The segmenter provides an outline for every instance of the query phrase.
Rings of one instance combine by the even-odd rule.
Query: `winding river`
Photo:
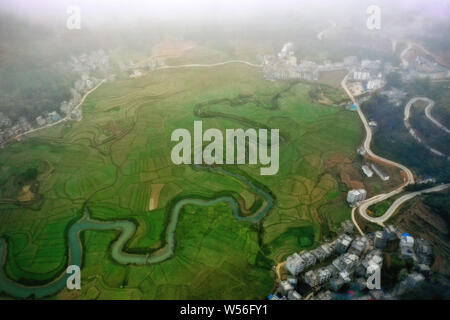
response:
[[[247,185],[253,190],[264,198],[263,206],[251,216],[241,216],[238,202],[232,196],[222,196],[208,200],[192,198],[184,198],[177,202],[171,209],[169,222],[166,231],[166,245],[155,253],[151,254],[131,254],[124,251],[124,247],[128,240],[135,234],[136,226],[133,222],[127,220],[111,221],[98,221],[90,219],[87,212],[74,224],[69,228],[67,236],[68,242],[68,264],[82,266],[83,248],[80,238],[81,232],[88,230],[117,230],[121,232],[119,238],[112,243],[111,250],[111,256],[118,263],[123,264],[144,265],[160,263],[170,258],[174,255],[176,243],[175,233],[180,214],[185,205],[210,206],[220,203],[227,203],[231,208],[233,216],[236,220],[253,223],[260,221],[273,207],[274,200],[270,194],[256,185],[249,179],[239,174],[213,167],[203,169],[230,176],[239,180]],[[9,279],[5,273],[5,266],[7,255],[7,244],[5,240],[0,238],[0,287],[0,292],[17,298],[41,298],[55,295],[65,287],[69,275],[64,272],[57,278],[47,284],[39,286],[25,286]]]

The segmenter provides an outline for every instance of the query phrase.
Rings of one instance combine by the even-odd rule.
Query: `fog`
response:
[[[80,0],[76,1],[64,0],[40,0],[36,1],[24,0],[1,0],[0,9],[40,23],[53,24],[62,24],[68,16],[67,9],[70,5],[80,7],[84,25],[92,27],[108,24],[122,27],[127,26],[133,26],[137,23],[161,21],[186,22],[228,22],[233,21],[243,23],[255,22],[272,24],[275,20],[280,23],[287,19],[313,18],[319,20],[325,20],[330,18],[359,20],[366,18],[366,8],[370,5],[378,5],[386,16],[400,14],[405,14],[409,16],[411,23],[418,20],[418,16],[436,19],[446,19],[449,14],[449,0],[398,0],[394,1],[380,0],[376,1],[354,0],[244,0],[237,1],[213,0],[166,0],[162,1],[116,0]]]

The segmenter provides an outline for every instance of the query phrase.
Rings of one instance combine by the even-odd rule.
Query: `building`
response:
[[[354,73],[353,71],[352,79],[356,81],[365,81],[369,79],[370,77],[370,73],[368,72],[355,71]]]
[[[335,292],[339,291],[341,289],[345,282],[340,278],[334,278],[329,282],[328,287],[329,289]]]
[[[342,260],[342,264],[344,267],[343,271],[344,270],[349,272],[355,268],[359,260],[359,258],[357,255],[350,253],[346,253],[343,258]]]
[[[351,220],[346,220],[342,222],[340,226],[344,233],[351,234],[354,232],[354,226]]]
[[[418,287],[425,279],[425,278],[422,274],[415,272],[410,274],[409,274],[406,280],[407,284],[410,289],[414,289]]]
[[[291,274],[295,276],[302,272],[305,268],[306,264],[305,261],[301,258],[299,254],[295,253],[294,254],[288,257],[286,261],[286,268]]]
[[[5,115],[1,112],[0,113],[0,127],[10,127],[12,123],[12,122],[9,117]]]
[[[280,291],[283,296],[287,296],[289,293],[289,292],[294,290],[294,288],[290,283],[286,281],[282,281],[280,284]]]
[[[338,273],[338,269],[333,266],[333,264],[331,264],[325,267],[329,272],[331,276],[332,277],[336,276]]]
[[[305,262],[305,269],[307,269],[315,265],[317,261],[316,257],[311,253],[308,250],[301,255],[300,254],[300,258]]]
[[[36,118],[36,122],[39,127],[41,127],[45,125],[46,124],[46,120],[41,116],[39,116]]]
[[[350,247],[348,251],[349,253],[354,254],[359,256],[363,253],[366,248],[367,242],[367,238],[363,237],[359,237],[352,242]]]
[[[365,274],[370,265],[376,265],[380,267],[381,268],[383,261],[382,255],[382,251],[380,250],[372,250],[365,256],[361,264],[360,263],[360,267],[363,267],[362,273]]]
[[[361,61],[361,68],[364,70],[371,71],[369,72],[375,73],[381,69],[381,60],[373,60],[365,59]]]
[[[376,300],[380,300],[384,299],[384,295],[385,296],[382,290],[369,290],[369,294],[372,299]]]
[[[77,121],[81,119],[81,113],[80,109],[75,109],[71,111],[70,114],[71,119],[76,120],[77,120]]]
[[[413,251],[414,245],[414,238],[407,233],[404,233],[401,238],[400,243],[400,251],[402,256],[405,257],[412,257],[414,254],[414,249]]]
[[[347,197],[347,202],[352,205],[354,205],[361,201],[365,200],[367,195],[367,194],[366,190],[362,189],[357,189],[359,190],[354,189],[349,191]]]
[[[427,278],[430,276],[431,272],[431,268],[427,265],[423,264],[419,264],[418,267],[418,271],[422,274]]]
[[[319,247],[315,249],[312,253],[317,259],[319,261],[323,261],[329,257],[333,253],[333,249],[330,245],[326,244],[324,244]]]
[[[370,80],[368,81],[366,86],[367,90],[376,90],[380,89],[383,85],[383,83],[381,79],[373,79],[375,80]]]
[[[388,181],[390,179],[389,175],[388,175],[385,173],[374,164],[371,164],[371,167],[373,171],[375,171],[376,174],[384,181]]]
[[[384,228],[383,233],[384,233],[386,238],[388,241],[393,240],[399,239],[397,234],[398,230],[393,225],[389,225]]]
[[[320,292],[317,296],[312,299],[314,300],[330,300],[332,299],[332,295],[330,291],[327,290],[325,291]]]
[[[327,255],[327,257],[331,256],[333,254],[334,250],[334,246],[330,245],[326,243],[320,246],[322,247],[320,247]]]
[[[428,241],[422,238],[420,238],[416,240],[416,252],[419,254],[429,255],[433,255],[433,250]]]
[[[298,279],[294,276],[290,275],[288,276],[286,281],[290,283],[291,285],[295,287],[297,285],[298,281]]]
[[[332,265],[339,271],[347,271],[349,272],[356,267],[357,263],[358,263],[359,257],[353,254],[349,253],[346,253],[333,260]]]
[[[365,276],[368,277],[374,274],[377,270],[381,270],[382,264],[382,258],[378,256],[371,257],[373,258],[369,260],[366,270],[366,272]]]
[[[369,177],[369,178],[373,176],[373,172],[367,165],[363,165],[361,169],[362,169],[363,173],[368,177]]]
[[[349,283],[351,282],[351,278],[349,273],[347,271],[343,271],[339,273],[339,278],[345,283]]]
[[[380,249],[384,249],[386,245],[387,241],[387,238],[384,232],[380,231],[376,231],[374,237],[374,244],[375,248]]]
[[[418,263],[420,264],[427,265],[429,266],[433,264],[434,260],[434,255],[433,250],[430,244],[424,239],[419,238],[415,242],[415,251],[418,259]]]
[[[361,156],[365,156],[367,152],[365,148],[363,147],[365,146],[362,146],[357,149],[357,153],[361,155]]]
[[[293,290],[289,292],[287,297],[289,301],[290,300],[301,300],[302,298],[302,297],[297,291]]]
[[[336,241],[336,252],[340,253],[341,254],[345,253],[349,247],[352,241],[352,238],[349,236],[345,234],[343,235],[341,235]]]
[[[53,111],[49,113],[47,117],[47,123],[51,123],[56,122],[60,120],[61,120],[61,116],[55,111]]]
[[[316,274],[313,270],[309,270],[311,271],[306,272],[304,276],[304,282],[308,284],[309,286],[314,287],[318,285],[319,283],[318,278]]]
[[[316,257],[318,261],[322,261],[326,259],[327,257],[327,255],[321,247],[319,247],[312,251],[312,254]]]
[[[362,291],[366,289],[367,289],[367,280],[365,278],[359,277],[361,278],[358,278],[353,282],[351,287],[355,290],[358,291]]]
[[[317,275],[316,273],[318,284],[321,285],[325,283],[328,282],[332,275],[331,271],[326,267],[325,268],[321,268],[317,270]]]
[[[280,300],[280,298],[276,295],[271,294],[268,296],[268,300]]]

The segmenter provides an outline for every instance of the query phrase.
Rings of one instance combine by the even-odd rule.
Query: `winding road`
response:
[[[347,87],[346,84],[349,74],[342,80],[341,85],[353,103],[357,108],[358,115],[363,123],[366,131],[366,135],[363,146],[367,153],[371,158],[383,163],[384,164],[397,167],[405,173],[407,178],[405,182],[397,188],[390,192],[385,194],[380,194],[373,197],[362,202],[357,208],[353,208],[351,214],[352,220],[359,233],[362,235],[364,234],[357,222],[355,216],[356,210],[365,219],[370,222],[376,223],[382,226],[402,204],[420,194],[443,191],[450,186],[450,184],[446,184],[415,192],[408,193],[396,200],[382,216],[378,217],[370,217],[366,210],[371,206],[381,202],[402,192],[406,186],[415,182],[413,173],[408,168],[401,164],[381,157],[373,153],[370,147],[372,139],[372,131],[362,111],[360,106]],[[427,98],[417,97],[408,103],[409,107],[405,109],[405,119],[409,118],[409,108],[415,102],[421,99],[432,102],[433,101]],[[427,108],[433,105],[431,102]],[[406,117],[406,112],[408,116]]]
[[[14,139],[18,139],[26,135],[48,128],[55,126],[65,121],[70,120],[70,118],[68,114],[67,116],[58,121],[55,122],[38,128],[32,129],[16,136]],[[87,92],[85,94],[80,101],[78,105],[73,108],[73,110],[78,110],[84,102],[87,97],[101,86],[102,84],[106,82],[106,79],[103,79],[93,88]],[[81,117],[79,121],[81,121],[82,117],[81,113]]]
[[[419,195],[429,193],[442,191],[448,188],[450,184],[445,184],[422,190],[408,193],[395,200],[394,202],[382,216],[378,217],[372,217],[367,214],[367,209],[374,204],[387,199],[393,195],[385,194],[381,195],[377,199],[372,198],[362,203],[359,208],[361,215],[367,220],[371,222],[379,224],[383,226],[386,221],[392,216],[403,203]]]
[[[357,108],[358,115],[363,123],[366,133],[366,135],[363,146],[369,156],[374,159],[385,164],[397,167],[405,172],[407,179],[405,182],[396,189],[387,194],[375,196],[365,201],[372,201],[373,203],[377,203],[397,194],[402,192],[403,188],[409,184],[414,182],[414,175],[408,168],[403,165],[376,155],[371,149],[372,131],[370,127],[364,114],[363,113],[359,104],[353,96],[348,88],[346,84],[348,78],[351,73],[348,73],[344,78],[341,83],[341,85],[353,103]],[[361,213],[361,206],[357,208],[353,208],[351,214],[352,220],[355,226],[360,234],[364,234],[358,224],[356,220],[355,215],[357,209],[364,218],[367,214],[364,210],[364,214]]]
[[[419,143],[423,144],[429,151],[439,156],[443,157],[447,156],[445,154],[433,148],[423,141],[412,127],[409,122],[410,115],[410,111],[413,104],[414,104],[418,101],[424,101],[427,103],[427,107],[425,109],[425,114],[428,119],[441,129],[449,133],[449,130],[443,125],[434,118],[432,117],[430,112],[432,107],[434,106],[434,101],[426,97],[415,97],[410,99],[406,105],[404,111],[404,124],[406,128],[409,132],[412,137]]]
[[[347,80],[350,74],[347,74],[342,81],[341,85],[348,95],[353,103],[357,108],[358,114],[365,128],[366,132],[366,136],[364,141],[363,146],[367,153],[371,158],[389,166],[393,166],[397,167],[403,171],[404,171],[408,179],[403,185],[398,188],[402,188],[409,184],[414,183],[414,176],[412,172],[408,168],[401,164],[394,161],[389,160],[375,154],[371,149],[372,131],[365,116],[361,110],[360,106],[346,85]]]
[[[444,131],[448,134],[450,133],[450,130],[431,115],[431,109],[432,109],[434,105],[434,101],[433,103],[428,105],[425,110],[425,113],[426,117],[438,127]]]

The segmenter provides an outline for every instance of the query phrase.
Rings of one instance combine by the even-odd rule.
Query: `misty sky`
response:
[[[67,15],[66,10],[71,5],[75,5],[81,8],[84,19],[89,23],[129,23],[135,20],[152,18],[164,20],[179,19],[245,19],[254,16],[264,16],[268,17],[286,13],[311,14],[319,16],[324,15],[347,13],[352,14],[362,12],[371,4],[376,4],[388,12],[396,11],[400,13],[406,9],[411,10],[417,9],[421,13],[436,17],[449,17],[449,0],[443,0],[314,0],[182,0],[53,0],[1,0],[0,5],[1,9],[28,17],[43,21],[48,21],[64,19]]]

